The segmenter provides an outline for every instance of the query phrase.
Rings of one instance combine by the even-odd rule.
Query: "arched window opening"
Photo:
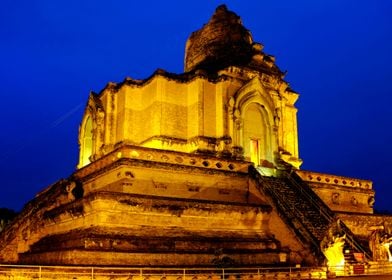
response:
[[[92,121],[91,117],[88,117],[84,125],[82,142],[81,145],[81,166],[84,166],[90,163],[90,158],[92,154],[93,149],[92,132]]]

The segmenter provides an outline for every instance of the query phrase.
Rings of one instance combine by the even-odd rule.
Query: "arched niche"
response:
[[[93,135],[92,131],[93,129],[92,118],[91,116],[87,116],[82,124],[81,128],[80,137],[80,153],[79,168],[85,166],[91,162],[90,158],[91,158],[93,151]]]
[[[243,122],[242,131],[242,146],[244,151],[244,155],[247,160],[249,160],[257,165],[267,165],[273,162],[274,149],[272,127],[271,128],[270,118],[266,109],[264,106],[255,100],[251,100],[242,108],[242,124]]]
[[[252,162],[256,165],[261,165],[267,167],[273,167],[275,163],[275,156],[277,149],[276,120],[279,119],[277,115],[277,105],[269,92],[263,86],[258,77],[255,77],[242,87],[238,91],[228,104],[229,115],[232,117],[228,119],[232,128],[232,135],[234,151],[240,153],[248,160]]]

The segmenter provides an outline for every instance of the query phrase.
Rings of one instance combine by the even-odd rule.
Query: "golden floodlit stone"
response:
[[[262,44],[254,42],[250,32],[243,26],[240,17],[223,6],[219,6],[208,23],[190,36],[186,44],[185,72],[178,74],[157,70],[149,78],[142,80],[127,78],[121,83],[110,83],[99,93],[90,93],[79,131],[80,156],[77,169],[69,178],[61,180],[46,188],[27,204],[20,215],[0,235],[0,262],[49,265],[168,266],[185,267],[202,266],[223,267],[308,265],[313,266],[325,264],[344,266],[349,262],[389,261],[389,239],[392,217],[373,215],[374,193],[371,181],[300,170],[301,162],[298,151],[297,110],[295,104],[299,96],[284,79],[284,73],[276,66],[274,57],[263,52]]]

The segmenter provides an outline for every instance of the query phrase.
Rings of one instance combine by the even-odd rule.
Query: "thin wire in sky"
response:
[[[0,157],[0,161],[3,161],[17,154],[28,146],[32,144],[33,141],[46,132],[50,130],[55,128],[64,122],[81,109],[84,103],[80,103],[74,107],[70,110],[63,114],[49,125],[45,127],[33,135],[33,137],[23,139],[19,139],[22,143],[20,144],[16,147],[7,151]]]

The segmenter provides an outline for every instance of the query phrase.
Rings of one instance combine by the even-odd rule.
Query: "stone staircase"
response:
[[[338,226],[340,234],[345,236],[346,245],[345,250],[349,248],[350,254],[345,254],[346,261],[352,263],[354,253],[363,253],[366,260],[372,260],[370,249],[360,244],[355,236],[347,226],[342,221],[338,220],[335,214],[313,191],[308,184],[301,179],[295,172],[281,171],[280,177],[266,177],[255,167],[251,166],[249,172],[256,181],[259,190],[272,198],[272,200],[280,215],[296,234],[305,245],[309,246],[316,259],[321,263],[325,259],[321,250],[324,241],[328,239],[330,233],[330,229],[334,226]]]

